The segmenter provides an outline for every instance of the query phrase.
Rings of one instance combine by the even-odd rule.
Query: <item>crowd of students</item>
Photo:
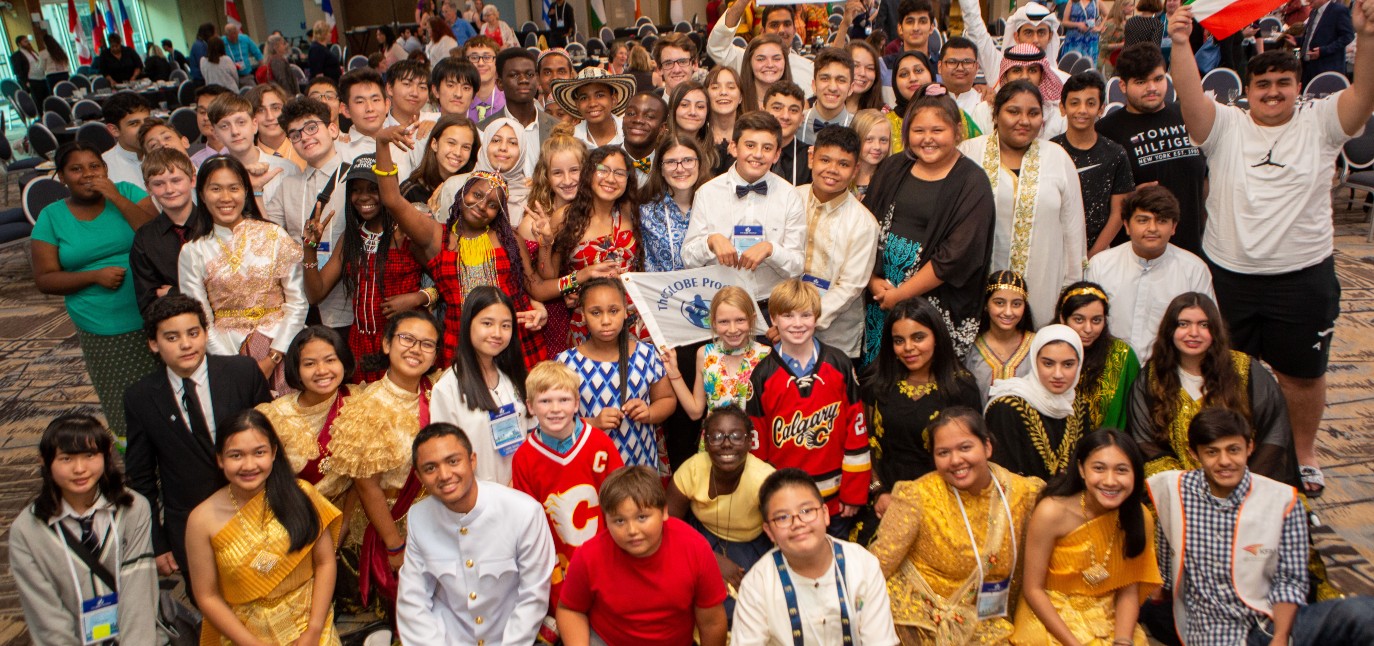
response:
[[[157,577],[182,574],[209,643],[339,643],[334,613],[377,619],[404,643],[549,644],[1091,644],[1197,643],[1374,643],[1374,601],[1336,594],[1309,540],[1307,502],[1325,488],[1313,446],[1338,299],[1328,186],[1338,152],[1374,111],[1374,0],[1358,0],[1352,12],[1360,45],[1350,89],[1300,106],[1297,58],[1272,51],[1249,61],[1248,112],[1208,98],[1188,49],[1192,9],[1179,8],[1169,22],[1177,103],[1164,101],[1165,64],[1155,43],[1127,46],[1117,58],[1128,106],[1100,121],[1106,88],[1096,73],[1060,78],[1053,15],[1033,4],[1017,10],[1005,49],[989,48],[981,21],[927,53],[935,11],[926,0],[902,0],[893,55],[860,40],[802,57],[788,47],[799,19],[790,6],[760,7],[764,32],[742,49],[729,43],[751,2],[736,2],[710,31],[708,73],[687,35],[663,35],[652,52],[660,88],[574,61],[559,48],[537,54],[473,35],[460,55],[313,78],[297,97],[270,83],[240,94],[212,84],[195,93],[202,139],[194,148],[134,93],[115,94],[103,108],[118,145],[104,154],[78,141],[55,153],[56,175],[73,193],[40,213],[31,244],[36,286],[64,297],[109,428],[84,413],[54,419],[41,440],[43,491],[11,528],[10,559],[33,640],[41,644],[159,642]],[[749,277],[709,301],[709,343],[658,347],[619,278],[628,272],[687,270],[720,264]]]

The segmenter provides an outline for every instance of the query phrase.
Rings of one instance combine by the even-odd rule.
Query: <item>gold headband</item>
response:
[[[508,183],[501,175],[486,171],[475,171],[472,175],[469,181],[480,179],[484,179],[492,183],[495,187],[500,189],[503,194],[508,194]]]
[[[1025,288],[1021,286],[1009,283],[997,283],[986,286],[985,293],[989,295],[999,290],[1007,290],[1015,292],[1019,294],[1025,299],[1027,296],[1027,292]]]
[[[1107,295],[1102,291],[1094,287],[1081,287],[1067,292],[1061,300],[1061,304],[1071,298],[1076,296],[1087,295],[1095,296],[1105,302],[1109,301]]]

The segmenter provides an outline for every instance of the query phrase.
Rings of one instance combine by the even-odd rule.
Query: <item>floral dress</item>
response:
[[[1094,29],[1099,18],[1099,8],[1096,0],[1090,0],[1086,6],[1079,3],[1075,0],[1070,10],[1070,21],[1087,24],[1087,31],[1082,31],[1075,29],[1068,29],[1065,34],[1063,44],[1064,52],[1075,51],[1092,61],[1096,61],[1098,57],[1099,41],[1099,35]]]
[[[639,242],[634,230],[621,228],[621,216],[618,210],[612,214],[612,232],[605,236],[580,242],[575,246],[569,262],[572,272],[607,261],[615,262],[618,271],[625,272],[634,271],[633,261],[638,250]],[[586,323],[580,306],[572,310],[570,320],[570,334],[569,347],[575,347],[581,344],[588,336]],[[630,315],[625,323],[636,337],[652,345],[647,329],[634,311],[633,306],[627,299],[630,309]]]
[[[733,404],[743,408],[748,400],[754,395],[750,377],[755,366],[772,351],[766,344],[752,343],[748,347],[735,351],[728,351],[715,343],[708,343],[704,348],[701,369],[705,392],[707,410],[713,410]],[[727,367],[722,363],[725,356],[742,355],[742,362],[734,374],[727,374]]]

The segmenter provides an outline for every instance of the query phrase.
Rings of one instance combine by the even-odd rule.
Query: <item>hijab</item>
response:
[[[1061,394],[1054,394],[1040,382],[1037,366],[1033,366],[1027,376],[995,380],[988,393],[988,404],[1000,397],[1010,396],[1021,397],[1042,414],[1055,419],[1063,419],[1072,414],[1076,386],[1079,380],[1083,351],[1079,334],[1069,327],[1061,324],[1050,324],[1037,331],[1030,349],[1031,361],[1038,361],[1040,351],[1050,343],[1063,341],[1073,348],[1079,359],[1078,370],[1069,388]]]
[[[508,186],[508,215],[512,227],[516,227],[521,221],[530,190],[528,179],[525,173],[526,157],[528,153],[526,143],[522,135],[524,128],[518,121],[510,117],[501,117],[495,119],[480,132],[481,150],[475,165],[475,170],[489,172],[500,176]],[[513,168],[504,170],[495,168],[489,160],[488,153],[492,140],[501,127],[510,126],[519,140],[519,154],[515,160]]]

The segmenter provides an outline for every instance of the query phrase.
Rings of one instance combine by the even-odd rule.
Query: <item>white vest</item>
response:
[[[1240,506],[1233,535],[1231,573],[1233,586],[1242,601],[1253,610],[1266,616],[1272,616],[1272,605],[1269,600],[1270,582],[1277,567],[1284,519],[1297,503],[1296,489],[1252,472],[1250,488]],[[1149,478],[1147,482],[1162,530],[1169,542],[1174,590],[1173,599],[1175,626],[1180,638],[1187,635],[1188,609],[1184,602],[1186,586],[1183,570],[1185,559],[1185,511],[1181,502],[1181,476],[1186,472],[1174,470],[1159,473]]]

